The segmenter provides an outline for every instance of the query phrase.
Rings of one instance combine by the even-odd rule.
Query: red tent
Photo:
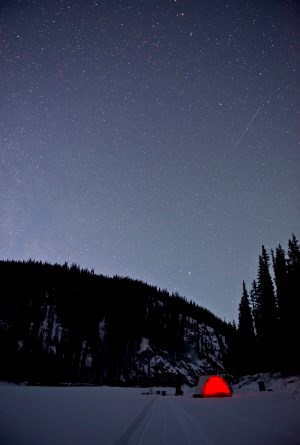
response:
[[[232,395],[232,391],[231,387],[223,377],[219,375],[208,375],[200,377],[197,385],[195,393],[192,397],[229,397]]]

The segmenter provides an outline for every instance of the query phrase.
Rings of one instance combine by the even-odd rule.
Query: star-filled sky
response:
[[[243,278],[248,286],[256,276],[261,245],[275,249],[279,242],[285,247],[293,232],[300,237],[300,154],[298,142],[299,100],[297,85],[299,65],[299,3],[291,0],[0,0],[0,259],[32,259],[62,263],[66,261],[109,275],[117,274],[143,280],[191,299],[225,319],[236,319]]]

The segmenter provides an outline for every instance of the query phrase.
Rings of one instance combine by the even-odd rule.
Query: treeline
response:
[[[33,261],[24,262],[0,261],[0,279],[1,287],[0,310],[0,357],[2,364],[0,371],[0,379],[55,382],[59,381],[88,382],[114,384],[120,382],[121,375],[127,382],[131,379],[132,383],[144,383],[130,378],[135,365],[135,354],[139,350],[142,338],[147,338],[153,350],[165,350],[176,359],[186,352],[190,346],[185,343],[185,331],[188,327],[191,319],[212,327],[217,332],[226,337],[228,325],[209,311],[175,294],[171,295],[166,291],[139,281],[115,276],[111,278],[80,269],[76,264],[52,265],[45,263]],[[199,357],[203,358],[203,348],[198,348]],[[197,345],[202,343],[198,338]]]
[[[243,281],[243,292],[239,308],[239,314],[238,327],[233,344],[232,365],[237,374],[246,374],[261,371],[276,371],[280,370],[285,373],[294,372],[300,372],[300,356],[299,352],[300,338],[300,326],[299,322],[300,306],[300,248],[299,243],[294,234],[288,242],[288,249],[286,253],[280,244],[270,255],[264,246],[259,257],[257,278],[252,283],[249,292]]]
[[[211,363],[211,371],[222,370],[214,368],[217,362],[223,364],[226,371],[236,375],[265,371],[300,372],[300,356],[298,352],[300,341],[299,317],[300,309],[300,247],[295,235],[289,240],[287,253],[280,245],[269,254],[263,245],[259,259],[257,277],[248,290],[243,282],[243,292],[239,308],[238,327],[222,320],[207,310],[184,298],[143,282],[125,277],[96,275],[93,271],[84,270],[75,264],[54,265],[33,261],[24,262],[0,261],[0,379],[49,383],[66,382],[88,382],[102,384],[118,384],[122,381],[131,384],[149,384],[149,370],[141,373],[137,368],[137,355],[143,338],[148,339],[151,350],[148,360],[159,351],[166,351],[176,364],[186,354],[192,353],[193,357]],[[218,338],[216,348],[203,331],[201,324],[209,326]]]

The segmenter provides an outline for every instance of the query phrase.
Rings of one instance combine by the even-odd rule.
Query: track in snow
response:
[[[195,443],[195,436],[198,444],[209,445],[212,443],[199,426],[199,424],[187,413],[181,410],[173,398],[165,397],[158,397],[151,400],[142,412],[128,428],[120,438],[114,445],[151,445],[155,444],[166,445],[184,445],[186,444],[191,445]]]
[[[52,388],[48,387],[0,386],[0,445],[164,445],[300,445],[300,395],[297,391],[291,392],[282,392],[278,391],[261,393],[234,394],[232,398],[216,399],[194,399],[185,395],[177,398],[173,395],[161,396],[143,396],[140,388],[111,388],[107,387],[91,388]]]
[[[242,409],[246,398],[218,399],[190,399],[186,397],[167,397],[153,397],[140,414],[113,445],[151,445],[155,444],[164,445],[237,445],[253,445],[254,443],[266,445],[300,445],[299,424],[294,432],[290,427],[289,420],[281,416],[281,420],[275,425],[270,411],[269,419],[264,410],[259,414],[259,400],[255,400],[258,405],[257,415]]]

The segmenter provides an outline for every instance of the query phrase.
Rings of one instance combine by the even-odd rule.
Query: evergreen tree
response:
[[[227,350],[224,356],[224,365],[227,372],[233,375],[237,375],[241,373],[239,362],[239,355],[238,338],[238,334],[236,326],[234,319],[233,322],[228,324],[226,337],[227,343]],[[203,347],[201,351],[203,353]]]
[[[261,364],[263,369],[267,371],[271,370],[275,370],[278,365],[279,358],[278,341],[278,316],[273,284],[269,269],[269,256],[264,246],[262,246],[262,253],[259,257],[259,266],[257,280],[257,293],[255,297],[256,301],[257,321],[258,321],[257,330],[257,336],[261,354]]]
[[[288,285],[288,272],[285,252],[280,244],[276,249],[276,253],[272,252],[272,257],[276,288],[276,295],[278,307],[278,312],[281,323],[284,327],[286,323],[287,313],[287,300],[286,296]]]
[[[288,258],[287,263],[288,279],[287,294],[288,298],[287,313],[287,324],[289,328],[288,332],[289,336],[287,340],[286,349],[289,360],[290,368],[295,371],[300,371],[300,358],[297,349],[299,348],[300,338],[299,318],[300,304],[300,248],[299,243],[294,234],[293,233],[292,239],[288,241]]]
[[[258,337],[260,336],[261,328],[261,318],[260,316],[258,300],[259,300],[258,295],[258,290],[256,280],[253,280],[251,289],[250,294],[250,300],[252,308],[252,313],[254,324],[256,336]]]
[[[272,250],[272,257],[276,288],[276,295],[278,307],[279,323],[279,338],[280,360],[281,369],[285,369],[289,360],[289,352],[286,346],[288,344],[291,333],[290,332],[290,318],[289,314],[290,306],[290,296],[288,282],[288,271],[285,251],[283,249],[280,244],[276,249],[275,256]]]
[[[252,315],[250,306],[248,293],[244,281],[243,282],[243,292],[240,304],[239,305],[239,313],[238,336],[238,342],[239,356],[240,370],[241,374],[251,373],[254,372],[257,366],[257,348]]]
[[[294,234],[292,234],[292,240],[288,240],[288,256],[289,270],[299,274],[300,271],[300,248],[299,243]],[[298,282],[299,284],[299,280],[297,280]]]

